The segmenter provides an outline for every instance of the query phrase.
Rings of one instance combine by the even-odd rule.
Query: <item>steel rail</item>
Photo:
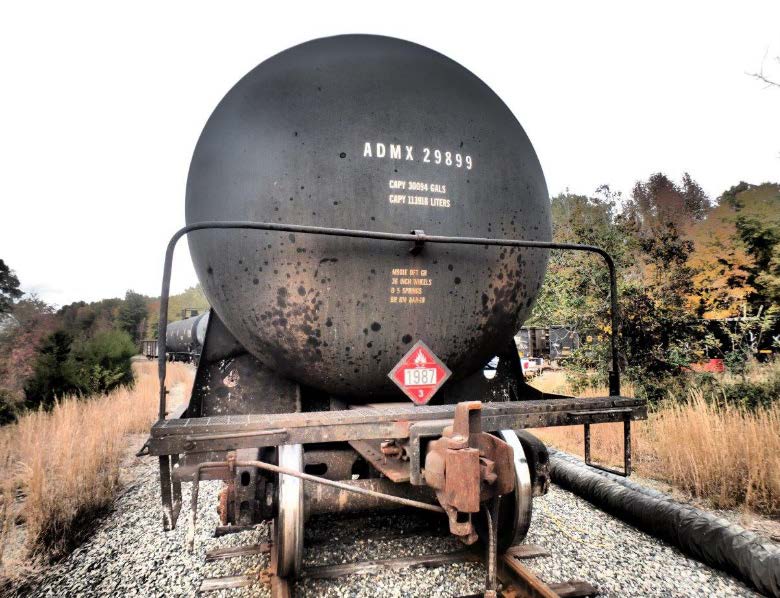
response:
[[[167,391],[165,387],[166,363],[165,331],[167,327],[170,284],[173,256],[176,245],[181,238],[191,232],[201,230],[219,230],[230,229],[259,230],[342,237],[405,242],[414,243],[414,250],[419,251],[425,243],[520,247],[590,252],[600,255],[607,264],[610,278],[610,310],[611,330],[610,336],[612,369],[609,374],[610,396],[620,396],[620,381],[618,347],[618,333],[619,311],[617,296],[617,281],[614,261],[607,251],[597,246],[546,241],[429,235],[417,230],[410,233],[395,233],[276,223],[233,221],[212,221],[191,224],[179,229],[171,238],[166,249],[162,285],[158,331],[158,368],[160,388],[159,420],[166,419],[166,397]]]

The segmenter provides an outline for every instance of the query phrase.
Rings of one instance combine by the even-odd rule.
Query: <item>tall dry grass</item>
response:
[[[716,508],[744,507],[751,511],[775,517],[780,516],[780,398],[768,407],[751,410],[706,399],[703,391],[695,386],[688,389],[688,396],[681,401],[669,400],[651,411],[647,421],[635,422],[632,427],[633,452],[635,469],[640,475],[668,483],[693,496],[707,500]],[[616,466],[622,464],[622,424],[604,424],[592,427],[592,451],[594,460]],[[536,431],[542,440],[561,449],[582,456],[583,434],[581,426],[543,429]],[[563,390],[560,378],[546,384],[556,384],[559,391]]]
[[[120,487],[121,464],[128,455],[128,434],[145,433],[156,418],[158,403],[158,388],[155,363],[135,363],[136,382],[132,388],[120,388],[105,396],[86,398],[69,397],[62,400],[49,412],[39,411],[26,414],[15,424],[0,428],[0,452],[2,499],[0,506],[0,563],[9,546],[18,555],[51,557],[64,553],[80,540],[90,522],[110,507]],[[167,387],[192,384],[192,369],[181,364],[170,364]],[[11,545],[22,536],[22,548]],[[189,392],[185,389],[181,396],[188,396]]]

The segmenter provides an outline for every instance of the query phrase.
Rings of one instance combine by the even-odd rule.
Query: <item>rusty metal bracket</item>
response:
[[[630,477],[632,466],[631,424],[631,413],[624,414],[623,426],[624,462],[622,471],[618,469],[608,467],[592,462],[591,457],[591,438],[590,429],[591,423],[584,423],[584,460],[586,465],[602,471],[623,477]]]
[[[428,420],[414,423],[409,428],[409,442],[408,446],[410,483],[413,485],[424,485],[425,481],[422,472],[422,444],[425,439],[430,439],[437,438],[441,436],[445,427],[451,424],[451,420],[440,419],[442,420]]]
[[[479,512],[482,504],[486,501],[499,496],[511,493],[515,486],[513,451],[505,442],[493,435],[482,432],[482,403],[478,401],[464,401],[456,405],[452,424],[445,427],[440,438],[429,443],[426,449],[424,476],[425,483],[435,490],[438,500],[448,515],[450,532],[467,544],[472,544],[478,538],[472,516]]]
[[[422,230],[415,230],[417,229],[411,231],[411,234],[417,237],[414,242],[414,245],[410,248],[409,253],[414,256],[415,256],[421,253],[424,247],[425,239],[425,232]]]

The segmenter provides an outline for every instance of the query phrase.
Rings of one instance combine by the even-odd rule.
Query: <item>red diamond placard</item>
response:
[[[451,375],[451,371],[447,367],[430,349],[425,343],[420,340],[410,349],[388,375],[393,381],[415,404],[422,405],[428,403],[432,397]]]

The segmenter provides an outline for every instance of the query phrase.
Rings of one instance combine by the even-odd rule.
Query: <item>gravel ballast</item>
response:
[[[193,596],[204,577],[256,573],[259,582],[250,588],[211,593],[207,596],[269,596],[269,589],[259,576],[268,566],[268,555],[256,555],[205,563],[205,552],[213,548],[253,544],[269,540],[269,526],[213,539],[213,531],[218,522],[215,506],[219,483],[203,482],[200,493],[196,550],[192,555],[185,549],[186,517],[184,510],[176,531],[162,532],[157,461],[148,458],[133,465],[136,479],[117,500],[115,511],[98,524],[93,536],[70,556],[47,570],[33,585],[32,596]],[[576,496],[553,485],[548,495],[534,500],[534,516],[527,542],[543,546],[551,555],[524,561],[539,577],[550,583],[580,578],[598,587],[604,596],[758,596],[740,582],[687,557],[675,549],[603,513]],[[401,513],[351,517],[317,517],[307,523],[304,561],[307,566],[446,552],[461,549],[460,543],[448,536],[446,522],[428,513]],[[480,564],[469,563],[426,569],[421,568],[364,576],[349,576],[331,580],[303,580],[295,586],[295,596],[459,596],[482,591],[485,572]],[[185,510],[189,502],[189,484],[184,487]]]

